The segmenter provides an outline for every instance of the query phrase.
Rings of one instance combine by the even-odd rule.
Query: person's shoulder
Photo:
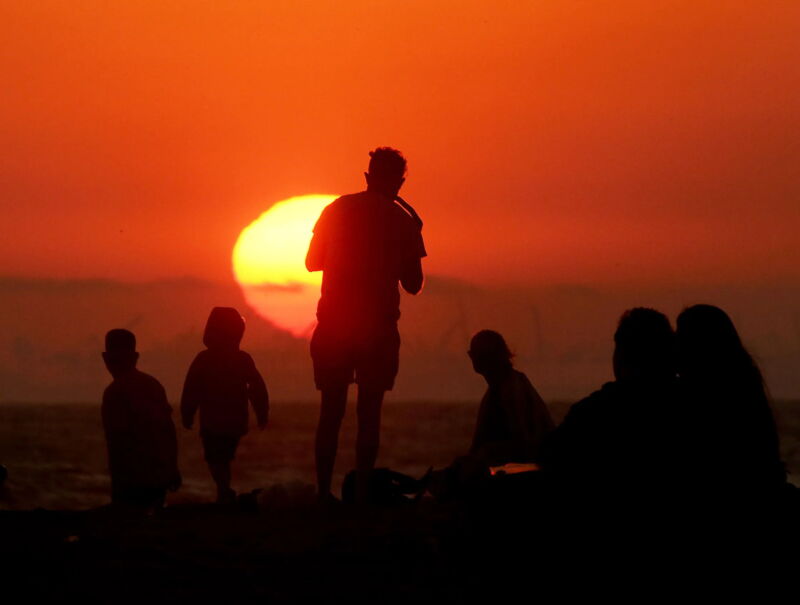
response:
[[[341,206],[362,201],[370,197],[371,193],[365,190],[363,191],[341,195],[332,202],[328,207],[335,206]]]
[[[511,379],[516,386],[539,399],[541,398],[535,387],[527,375],[523,372],[513,368]]]
[[[208,349],[204,349],[197,353],[192,363],[193,366],[200,365],[207,363],[213,356],[212,352]]]
[[[333,215],[341,212],[345,212],[362,203],[368,195],[367,191],[343,195],[337,198],[325,207],[322,214],[329,215]]]
[[[164,390],[163,386],[159,380],[153,376],[144,372],[137,370],[135,376],[136,381],[141,385],[147,388],[154,390]]]
[[[526,375],[522,372],[514,368],[513,367],[501,384],[501,388],[508,389],[519,389],[528,390],[533,388],[532,385]]]
[[[236,353],[237,359],[239,362],[245,365],[253,365],[254,361],[251,355],[247,352],[243,350],[239,349]]]
[[[361,205],[362,194],[360,193],[342,195],[323,208],[315,226],[315,232],[324,227],[326,228],[335,227],[343,221],[354,212],[356,212]]]
[[[592,414],[603,409],[610,402],[617,398],[619,389],[617,382],[608,382],[599,389],[571,406],[569,412],[570,415],[583,415]]]
[[[112,382],[107,385],[103,392],[103,404],[105,405],[110,402],[116,399],[119,395],[121,391],[120,386],[117,380],[112,380]]]
[[[131,388],[129,383],[125,379],[115,378],[104,390],[101,408],[101,412],[104,418],[109,417],[115,417],[127,409],[131,398]]]
[[[529,379],[525,373],[514,368],[511,373],[511,378],[513,382],[519,383],[523,385],[533,386]]]

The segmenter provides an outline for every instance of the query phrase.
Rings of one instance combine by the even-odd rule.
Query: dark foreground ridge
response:
[[[340,506],[323,510],[310,506],[264,508],[245,498],[235,507],[195,504],[170,507],[150,517],[121,517],[107,508],[78,512],[36,510],[0,512],[5,590],[26,595],[28,602],[63,602],[75,596],[85,602],[145,603],[240,602],[257,598],[279,603],[309,602],[318,599],[336,603],[438,603],[491,602],[507,594],[531,600],[545,596],[583,594],[643,597],[651,591],[717,595],[750,588],[763,595],[790,581],[796,568],[797,515],[775,510],[772,517],[742,515],[740,510],[699,516],[689,523],[665,511],[636,512],[631,506],[612,511],[585,505],[553,509],[538,507],[524,499],[444,503],[428,500],[391,508],[369,509]]]

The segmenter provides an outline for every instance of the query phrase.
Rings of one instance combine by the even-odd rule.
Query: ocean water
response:
[[[0,463],[8,467],[9,477],[0,497],[0,509],[84,509],[108,503],[110,490],[99,404],[22,404],[2,403],[0,407]],[[379,464],[419,477],[431,466],[438,468],[445,466],[469,447],[478,403],[415,403],[388,401],[384,405]],[[272,405],[269,428],[262,432],[254,428],[242,439],[234,466],[234,486],[240,493],[277,484],[314,482],[313,442],[318,410],[317,403],[276,403]],[[197,430],[184,431],[175,413],[179,444],[179,462],[184,481],[182,488],[168,497],[171,504],[212,500],[216,492],[202,457],[202,450]],[[774,409],[781,433],[783,455],[796,485],[800,474],[800,401],[775,402]],[[350,403],[340,438],[334,489],[338,490],[343,475],[354,466],[355,406]],[[550,405],[555,421],[559,421],[568,408],[568,404],[556,403]]]

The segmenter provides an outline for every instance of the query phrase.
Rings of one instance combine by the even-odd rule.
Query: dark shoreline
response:
[[[484,504],[440,503],[427,499],[415,504],[383,509],[336,508],[323,511],[309,505],[262,510],[241,506],[235,510],[223,510],[212,504],[187,504],[170,507],[150,517],[118,515],[106,507],[84,511],[0,511],[0,532],[6,577],[34,601],[76,597],[89,602],[241,602],[255,598],[286,603],[320,600],[345,603],[474,602],[507,591],[527,590],[532,600],[537,592],[556,594],[585,589],[582,577],[603,578],[606,590],[625,590],[638,580],[684,582],[701,569],[710,582],[715,565],[724,563],[749,569],[748,573],[775,573],[786,567],[785,579],[793,580],[797,571],[798,509],[796,504],[776,516],[742,515],[743,508],[735,506],[721,514],[679,519],[665,509],[644,511],[624,507],[613,510],[582,502],[558,510],[515,499]]]

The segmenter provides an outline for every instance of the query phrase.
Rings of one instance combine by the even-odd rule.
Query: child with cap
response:
[[[200,431],[206,461],[217,488],[217,503],[229,503],[235,501],[236,494],[231,488],[231,465],[240,439],[248,430],[248,400],[254,409],[259,428],[263,430],[267,425],[269,402],[267,388],[250,355],[239,348],[245,329],[244,319],[233,307],[214,307],[211,312],[206,325],[203,341],[207,348],[196,356],[187,373],[181,403],[181,409],[184,428],[192,429],[195,414],[199,409]]]
[[[136,508],[152,509],[163,507],[167,489],[174,490],[180,486],[181,478],[177,465],[177,445],[175,428],[172,418],[172,409],[167,400],[165,390],[158,380],[136,368],[139,355],[136,351],[136,339],[132,332],[122,329],[113,329],[106,334],[103,360],[114,380],[104,391],[101,412],[107,446],[112,488],[112,504]]]

